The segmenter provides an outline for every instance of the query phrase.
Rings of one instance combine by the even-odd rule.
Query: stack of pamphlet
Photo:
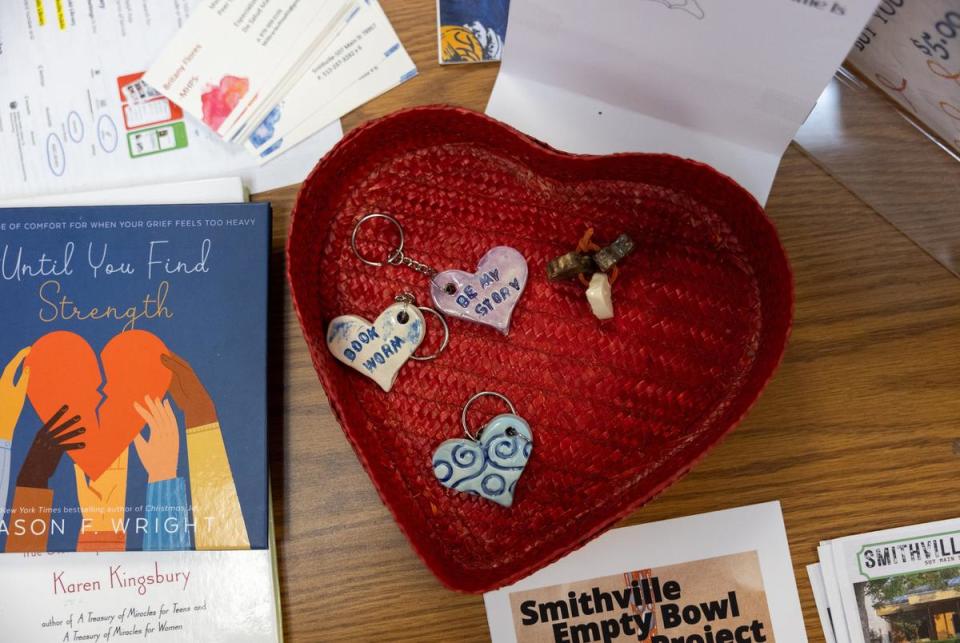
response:
[[[922,641],[960,641],[960,518],[938,522],[879,531],[822,542],[818,550],[820,562],[807,568],[827,643],[912,643]]]
[[[215,0],[197,5],[188,20],[143,77],[146,84],[204,123],[223,140],[245,146],[262,164],[287,151],[353,109],[417,74],[416,68],[376,0],[262,0],[255,2]]]

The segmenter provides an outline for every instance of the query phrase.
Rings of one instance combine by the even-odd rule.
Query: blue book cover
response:
[[[269,204],[0,209],[0,493],[0,552],[266,549],[268,545],[266,399],[267,302],[270,225]]]

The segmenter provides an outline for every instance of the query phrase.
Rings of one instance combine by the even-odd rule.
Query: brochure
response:
[[[827,643],[837,643],[837,639],[835,633],[829,603],[826,592],[825,582],[820,564],[811,564],[806,567],[822,629]]]
[[[847,623],[849,639],[852,643],[940,641],[955,641],[960,635],[960,518],[938,522],[880,531],[833,540],[830,545],[835,565],[835,583]]]
[[[803,643],[807,641],[781,510],[778,501],[752,506],[612,530],[572,554],[509,587],[487,593],[484,597],[492,640],[496,643],[543,643],[559,641],[646,641],[650,643],[756,642]]]

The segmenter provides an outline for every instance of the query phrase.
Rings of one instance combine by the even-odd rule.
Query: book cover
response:
[[[266,549],[268,528],[266,445],[266,311],[270,217],[268,204],[59,208],[0,210],[0,466],[0,549],[7,552],[128,551]]]

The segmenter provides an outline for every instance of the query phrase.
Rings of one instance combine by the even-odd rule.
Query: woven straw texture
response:
[[[682,476],[744,416],[781,360],[792,320],[793,292],[789,266],[775,230],[758,203],[732,180],[701,164],[666,155],[573,156],[555,150],[481,114],[451,107],[423,107],[399,112],[356,129],[319,163],[301,189],[294,211],[288,247],[288,270],[295,306],[318,374],[335,414],[384,501],[420,556],[444,584],[456,590],[482,592],[513,582],[587,542]],[[414,292],[420,305],[430,305],[428,277],[403,267],[362,265],[349,248],[355,220],[370,212],[391,213],[404,225],[406,254],[437,269],[475,270],[477,261],[494,245],[511,245],[528,259],[530,278],[507,337],[490,328],[451,318],[449,347],[435,362],[407,362],[390,394],[332,357],[325,345],[325,329],[334,316],[354,313],[373,321],[402,291]],[[463,437],[459,419],[464,400],[482,389],[505,393],[532,428],[535,446],[511,508],[442,487],[432,474],[431,453],[445,439]],[[601,246],[625,231],[637,242],[636,252],[623,262],[614,290],[615,318],[603,323],[592,317],[580,282],[547,283],[546,262],[573,248],[589,226]],[[397,235],[388,224],[363,226],[359,247],[366,257],[383,258],[396,246]],[[487,397],[470,408],[473,428],[506,408]],[[435,320],[427,315],[428,335],[420,353],[433,352],[442,334]]]

